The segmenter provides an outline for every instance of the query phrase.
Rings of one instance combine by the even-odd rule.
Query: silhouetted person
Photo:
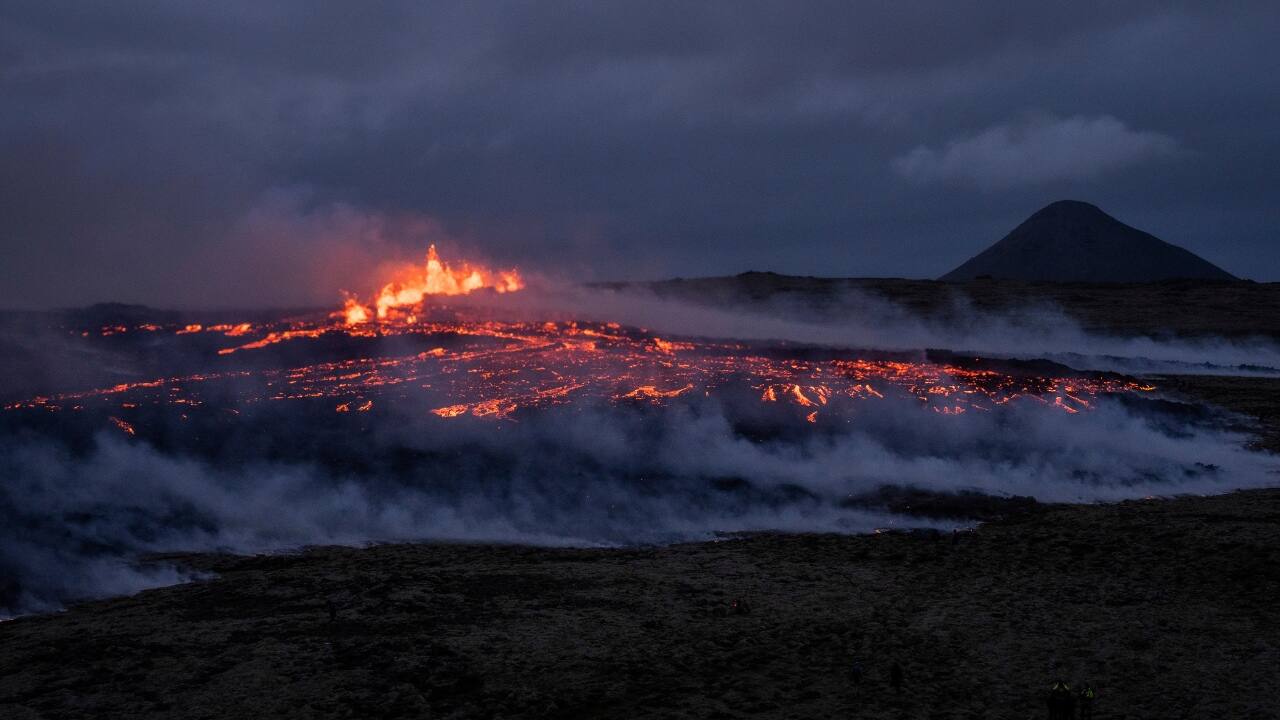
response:
[[[1086,683],[1081,689],[1078,696],[1079,716],[1080,720],[1091,720],[1093,717],[1093,705],[1096,694],[1094,689],[1091,684]]]
[[[852,682],[856,685],[860,685],[863,678],[864,672],[863,666],[859,660],[856,659],[852,662],[850,670]]]
[[[902,666],[895,660],[890,669],[890,685],[896,693],[900,693],[904,680]]]
[[[1069,687],[1063,680],[1058,680],[1052,686],[1047,696],[1048,714],[1049,720],[1072,720],[1072,695]]]
[[[326,606],[329,616],[330,622],[336,622],[337,618],[337,606],[331,598],[326,600]]]
[[[958,529],[953,529],[952,536],[952,546],[958,546],[960,538],[959,534]]]

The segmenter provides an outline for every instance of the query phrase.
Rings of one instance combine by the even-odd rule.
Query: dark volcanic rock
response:
[[[1174,279],[1233,280],[1232,275],[1190,252],[1122,223],[1091,204],[1065,200],[1052,203],[1034,214],[997,243],[942,277],[943,281],[964,281],[982,278],[1059,282],[1151,282]]]
[[[64,310],[64,322],[75,327],[92,328],[115,325],[136,326],[144,323],[167,324],[178,323],[181,319],[181,313],[174,311],[156,309],[143,305],[110,302],[95,304],[87,307]]]
[[[450,544],[386,545],[364,549],[316,548],[302,554],[254,557],[198,556],[186,560],[217,577],[119,599],[86,603],[64,613],[0,623],[0,718],[447,718],[1008,718],[1044,717],[1044,693],[1056,678],[1096,687],[1098,718],[1280,718],[1274,675],[1280,647],[1280,490],[1261,490],[1214,497],[1087,506],[1044,506],[946,538],[934,533],[888,533],[866,536],[760,534],[735,540],[649,548],[561,549]],[[890,682],[895,665],[903,672],[901,693]]]

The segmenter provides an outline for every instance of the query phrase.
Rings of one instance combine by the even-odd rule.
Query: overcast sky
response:
[[[420,254],[428,242],[503,266],[590,279],[696,276],[762,270],[819,275],[932,277],[945,272],[996,240],[1041,205],[1062,197],[1093,202],[1122,220],[1196,252],[1233,273],[1260,280],[1280,280],[1280,42],[1280,3],[1074,2],[579,2],[78,2],[4,0],[0,5],[0,307],[35,307],[115,300],[175,306],[271,305],[330,302],[340,287],[365,292],[385,259]]]

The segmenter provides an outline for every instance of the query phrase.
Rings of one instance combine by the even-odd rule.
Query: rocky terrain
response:
[[[1170,281],[1142,283],[1061,283],[987,279],[965,282],[880,278],[836,278],[781,275],[773,272],[750,272],[728,277],[677,279],[645,283],[601,283],[596,286],[624,290],[644,289],[659,296],[717,306],[757,306],[770,309],[799,307],[808,312],[824,312],[835,315],[858,311],[864,298],[885,302],[917,317],[943,322],[972,315],[972,310],[1000,315],[1040,306],[1059,309],[1089,332],[1125,336],[1232,338],[1259,337],[1280,338],[1280,283],[1259,283],[1247,281]]]
[[[1194,403],[1206,403],[1229,410],[1236,414],[1236,429],[1253,436],[1252,447],[1280,454],[1280,377],[1196,376],[1153,376],[1150,380],[1171,396]]]
[[[1043,692],[1057,676],[1096,685],[1098,718],[1275,718],[1280,710],[1273,677],[1280,657],[1280,491],[1266,490],[1212,497],[1130,502],[1103,506],[1037,506],[960,534],[888,533],[866,536],[756,536],[659,548],[554,550],[512,546],[392,545],[361,549],[318,548],[296,555],[261,557],[195,556],[180,560],[211,574],[211,579],[0,624],[0,718],[26,718],[717,717],[1023,718],[1045,716]],[[903,668],[904,687],[896,693],[887,681],[894,662]]]

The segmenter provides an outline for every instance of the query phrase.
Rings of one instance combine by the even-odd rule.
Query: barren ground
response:
[[[1056,676],[1092,681],[1099,690],[1099,718],[1275,718],[1280,710],[1274,683],[1280,652],[1280,490],[1211,497],[1033,509],[960,535],[959,544],[921,534],[857,536],[761,536],[662,548],[579,550],[437,544],[315,549],[299,555],[248,558],[197,556],[186,561],[217,573],[216,579],[81,605],[60,615],[24,618],[0,625],[0,718],[200,717],[851,717],[1023,718],[1044,716],[1040,694]],[[895,694],[886,681],[893,661],[904,667],[905,688]],[[747,615],[728,611],[734,597],[749,603]],[[866,668],[861,684],[850,673],[855,659]]]

